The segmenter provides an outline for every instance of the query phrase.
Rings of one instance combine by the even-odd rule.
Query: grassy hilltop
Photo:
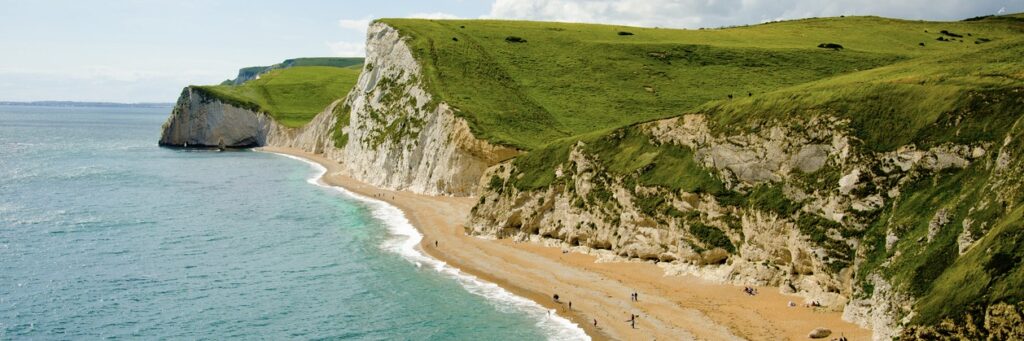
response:
[[[849,17],[800,20],[724,29],[686,30],[542,22],[457,20],[381,19],[410,38],[409,43],[425,70],[425,82],[435,95],[458,109],[478,137],[527,150],[537,148],[553,140],[654,119],[679,115],[711,102],[732,98],[745,98],[811,82],[913,60],[968,53],[1019,35],[1008,21],[992,20],[947,23],[897,20],[874,17]],[[845,48],[838,50],[816,47],[824,43],[838,43]]]
[[[307,123],[333,101],[344,97],[355,84],[361,71],[361,65],[347,65],[343,67],[313,66],[297,66],[273,70],[241,85],[194,86],[195,89],[205,92],[228,103],[243,107],[265,112],[282,124],[289,127],[301,127]]]
[[[569,152],[578,140],[606,173],[627,183],[666,191],[713,194],[724,205],[751,208],[792,218],[801,232],[837,259],[833,272],[851,266],[859,295],[873,295],[868,275],[877,274],[916,300],[912,325],[936,326],[947,317],[968,325],[981,325],[987,307],[1001,302],[1024,306],[1024,233],[1022,196],[1002,189],[1020,187],[1024,177],[1019,171],[998,170],[993,164],[1022,165],[1024,123],[1024,16],[1018,14],[951,22],[927,22],[868,17],[819,18],[723,29],[681,30],[582,24],[506,21],[381,19],[404,34],[424,69],[424,82],[433,94],[457,109],[477,137],[529,151],[515,160],[508,184],[520,191],[543,191],[565,185],[554,170],[567,165]],[[682,146],[655,143],[634,124],[688,113],[707,114],[714,134],[740,134],[768,126],[824,115],[848,120],[852,146],[866,158],[909,145],[923,150],[948,143],[989,146],[989,153],[969,166],[916,179],[882,207],[859,218],[863,223],[836,222],[799,211],[806,202],[787,197],[781,184],[766,184],[745,192],[732,191],[694,159],[694,151]],[[818,194],[836,190],[842,165],[830,165],[814,174],[797,174],[793,184]],[[979,238],[970,250],[959,256],[957,240],[963,230]],[[668,205],[655,198],[634,203],[654,213]],[[951,222],[936,234],[930,224],[940,212]],[[600,210],[600,198],[579,208]],[[888,233],[898,233],[899,241],[887,246]],[[831,235],[857,240],[853,247]],[[828,43],[841,45],[842,49],[817,47]],[[494,178],[490,187],[502,187],[502,179]]]

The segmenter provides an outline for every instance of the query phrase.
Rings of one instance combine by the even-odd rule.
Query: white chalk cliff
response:
[[[349,176],[382,188],[408,190],[419,193],[439,195],[472,195],[478,191],[478,180],[488,167],[517,154],[515,149],[494,145],[474,137],[465,121],[446,103],[435,100],[421,85],[422,69],[397,30],[383,23],[373,23],[368,30],[366,63],[355,87],[345,98],[331,104],[303,128],[289,128],[278,124],[267,114],[225,103],[194,87],[186,88],[163,128],[160,144],[168,146],[215,147],[244,147],[267,146],[290,147],[323,155],[342,164]],[[335,135],[347,137],[336,142]],[[337,119],[347,114],[348,120]]]

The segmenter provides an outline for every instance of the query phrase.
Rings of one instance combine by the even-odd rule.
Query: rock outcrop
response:
[[[171,115],[163,125],[159,145],[164,146],[189,147],[224,147],[243,148],[267,145],[267,133],[280,129],[278,124],[266,114],[235,106],[225,103],[206,92],[194,87],[186,87],[183,91],[172,111]]]
[[[474,209],[467,232],[474,235],[525,240],[539,237],[593,253],[658,262],[671,274],[690,274],[714,281],[748,285],[778,286],[784,291],[802,294],[807,300],[837,311],[848,310],[845,317],[875,331],[879,339],[898,335],[904,318],[912,308],[914,300],[890,288],[879,277],[874,285],[874,295],[848,304],[862,289],[853,282],[862,234],[886,204],[898,199],[904,188],[918,179],[952,169],[962,169],[984,155],[984,145],[972,146],[945,144],[922,150],[909,145],[890,152],[866,152],[850,140],[847,121],[822,116],[801,122],[777,123],[734,135],[714,134],[704,115],[688,115],[621,129],[605,137],[612,146],[630,138],[630,134],[642,134],[663,151],[678,150],[704,169],[664,175],[671,178],[700,179],[709,172],[725,186],[721,192],[704,187],[691,191],[644,184],[643,172],[657,172],[656,161],[625,175],[610,169],[612,155],[599,153],[601,140],[577,142],[557,168],[552,184],[538,189],[518,188],[515,182],[525,174],[511,161],[490,168],[479,204]],[[933,230],[940,230],[950,219],[941,210],[935,214]]]

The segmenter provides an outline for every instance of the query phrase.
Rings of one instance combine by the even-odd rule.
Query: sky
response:
[[[273,64],[289,58],[323,56],[362,56],[367,24],[376,17],[453,18],[488,18],[605,23],[655,27],[692,28],[755,24],[768,21],[839,15],[873,15],[920,20],[956,20],[981,15],[1024,12],[1024,0],[595,0],[384,0],[356,1],[298,0],[291,1],[191,0],[118,0],[96,1],[64,0],[0,0],[0,101],[64,100],[126,102],[174,102],[185,85],[212,84],[234,77],[240,67]]]

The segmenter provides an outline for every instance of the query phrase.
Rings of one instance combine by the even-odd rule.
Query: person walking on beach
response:
[[[553,300],[556,302],[559,302],[559,296],[558,294],[554,294],[553,296]]]
[[[593,321],[594,328],[595,327],[599,326],[598,325],[598,321],[597,323],[596,317]]]
[[[435,248],[439,247],[438,246],[438,242],[439,241],[435,240]]]

